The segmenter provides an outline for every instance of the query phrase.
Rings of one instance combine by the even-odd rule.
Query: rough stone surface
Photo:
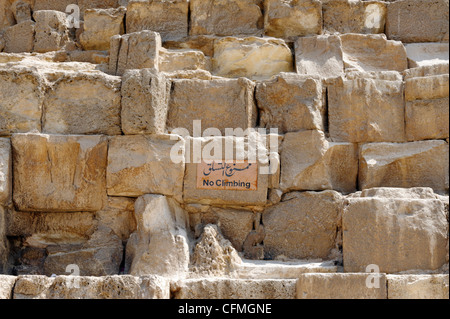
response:
[[[209,69],[210,65],[210,60],[205,58],[205,56],[203,52],[199,50],[184,49],[180,50],[166,50],[164,49],[160,51],[159,71],[164,72],[172,72],[180,70],[190,70],[205,69]]]
[[[388,293],[388,299],[449,299],[449,274],[445,275],[387,275]]]
[[[161,0],[146,1],[138,0],[133,0],[128,3],[127,9],[126,26],[127,33],[136,32],[146,30],[151,30],[160,33],[163,40],[172,40],[181,38],[187,36],[188,32],[188,22],[189,0],[169,0],[171,1]]]
[[[145,69],[141,70],[127,70],[122,78],[121,101],[122,106],[121,115],[121,119],[122,129],[125,134],[161,134],[165,132],[168,108],[169,84],[164,75],[158,73],[150,69]]]
[[[280,203],[269,208],[262,214],[262,222],[265,231],[264,248],[266,257],[274,258],[281,255],[291,258],[299,259],[314,258],[319,258],[326,259],[330,254],[336,245],[337,232],[340,225],[339,217],[342,204],[342,198],[339,193],[332,191],[325,191],[320,193],[310,192],[300,193],[296,192],[286,195]]]
[[[242,38],[226,37],[215,41],[214,48],[213,71],[216,75],[226,77],[247,77],[253,79],[262,79],[267,78],[282,72],[293,72],[293,57],[290,49],[283,40],[274,38],[260,38],[254,37]]]
[[[435,270],[441,268],[448,260],[447,250],[448,240],[448,226],[445,205],[441,200],[435,199],[389,198],[379,196],[369,197],[349,198],[343,212],[343,256],[345,272],[365,272],[368,265],[374,264],[379,267],[380,272],[395,273],[403,271],[424,270]]]
[[[413,0],[403,0],[389,3],[388,6],[386,21],[386,34],[389,39],[399,40],[406,43],[413,42],[439,42],[445,40],[448,42],[449,34],[449,0],[433,0],[429,1]]]
[[[372,279],[379,284],[379,288],[368,288],[366,284],[368,277],[372,274],[337,273],[333,274],[301,274],[297,283],[297,299],[387,299],[386,278],[386,274],[380,274],[375,278]]]
[[[109,197],[106,206],[102,210],[95,213],[95,217],[98,221],[98,223],[110,228],[123,242],[127,241],[130,236],[136,229],[136,221],[134,215],[134,207],[135,199],[126,197]]]
[[[13,288],[15,284],[17,277],[14,276],[0,275],[0,299],[12,299],[13,295]]]
[[[34,45],[35,26],[35,22],[30,20],[28,21],[24,21],[20,23],[7,28],[4,34],[4,39],[5,43],[4,48],[4,52],[10,53],[31,52],[33,51]],[[18,42],[17,39],[22,39]]]
[[[280,38],[292,39],[303,36],[318,34],[322,34],[322,2],[315,0],[291,0],[287,1],[279,0],[266,0],[264,3],[264,13],[265,35]]]
[[[34,51],[42,53],[60,50],[69,42],[69,31],[68,20],[65,13],[57,11],[47,10],[42,10],[40,11],[34,11],[33,17],[36,22],[35,29],[35,34]]]
[[[105,179],[107,155],[107,141],[105,137],[99,136],[72,136],[29,134],[16,134],[12,136],[14,181],[13,186],[14,202],[20,211],[58,211],[63,212],[96,211],[102,209],[106,198],[106,183]]]
[[[6,223],[5,212],[4,208],[0,205],[0,274],[7,273],[7,264],[9,252],[7,239],[6,234]],[[2,286],[1,279],[0,280],[0,298],[1,300],[3,295],[4,296],[6,292],[3,291],[4,288]],[[0,277],[1,278],[1,274]]]
[[[277,128],[279,133],[293,132],[301,130],[310,130],[315,129],[324,131],[325,109],[322,84],[320,78],[313,78],[309,76],[293,75],[287,73],[283,73],[272,81],[264,82],[257,85],[256,94],[257,105],[260,110],[260,126],[268,128]]]
[[[330,137],[335,141],[358,142],[376,142],[385,141],[400,142],[405,140],[404,113],[404,103],[403,99],[404,93],[403,82],[399,80],[392,81],[379,78],[372,79],[366,78],[345,79],[341,77],[331,82],[328,88],[328,100],[329,122]]]
[[[355,190],[358,170],[357,147],[350,143],[329,142],[322,131],[311,130],[292,133],[287,133],[283,141],[280,159],[281,159],[281,168],[280,187],[283,191],[296,190],[316,190],[335,189],[344,192],[351,192]]]
[[[7,206],[11,200],[12,188],[12,158],[10,140],[5,138],[0,138],[0,206]]]
[[[404,45],[407,53],[408,61],[409,68],[414,68],[422,66],[432,65],[445,63],[449,64],[449,43],[412,43]]]
[[[137,135],[135,136],[119,136],[111,139],[109,144],[107,178],[106,176],[108,196],[119,196],[138,197],[142,195],[152,193],[173,196],[181,202],[182,187],[184,172],[184,163],[174,163],[171,159],[171,149],[179,140],[170,140],[168,136],[152,136]]]
[[[376,143],[363,145],[360,151],[360,155],[359,184],[361,189],[376,187],[431,187],[437,192],[445,192],[449,187],[449,154],[449,144],[445,141],[431,140],[429,141],[421,141],[406,143]]]
[[[190,25],[190,35],[215,35],[219,36],[242,35],[261,35],[264,23],[263,16],[261,9],[263,4],[261,0],[191,0],[190,5],[191,18]]]
[[[29,3],[20,0],[13,2],[13,3],[11,7],[16,23],[20,23],[24,21],[27,21],[31,20],[31,7]]]

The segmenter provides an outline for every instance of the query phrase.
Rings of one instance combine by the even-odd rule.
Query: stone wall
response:
[[[0,0],[0,275],[0,298],[441,298],[448,298],[449,208],[449,4],[448,0],[351,1],[347,0],[129,0],[94,1]],[[197,184],[202,163],[195,163],[196,154],[223,151],[216,161],[248,160],[255,145],[265,153],[257,161],[249,189],[208,189]],[[244,137],[226,136],[229,130],[258,130]],[[376,269],[379,288],[368,288],[367,281]],[[80,9],[79,27],[72,11],[65,12],[70,3]],[[221,148],[230,142],[232,155]]]

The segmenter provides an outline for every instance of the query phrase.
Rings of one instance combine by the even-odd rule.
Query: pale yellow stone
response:
[[[388,299],[449,299],[449,275],[440,274],[440,275],[387,275],[388,293]]]

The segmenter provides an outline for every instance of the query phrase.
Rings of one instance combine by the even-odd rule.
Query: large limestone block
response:
[[[53,51],[57,51],[63,48],[69,41],[69,23],[66,14],[63,12],[48,10],[43,10],[39,11],[34,11],[33,17],[36,22],[35,29],[34,51],[36,52],[43,53]]]
[[[96,211],[103,208],[106,197],[106,188],[107,138],[100,136],[71,136],[35,134],[16,134],[12,136],[14,181],[13,186],[13,196],[16,207],[22,211],[54,211],[65,212]]]
[[[5,43],[4,48],[4,52],[11,53],[32,52],[34,47],[35,29],[35,22],[30,20],[28,21],[24,21],[18,24],[12,26],[6,29],[4,33],[4,39]]]
[[[330,32],[349,33],[372,34],[383,33],[384,31],[387,9],[385,3],[380,1],[368,1],[336,0],[325,0],[323,3],[323,11],[324,29]]]
[[[358,170],[358,158],[356,145],[350,143],[332,142],[326,139],[323,132],[315,130],[311,130],[292,133],[287,133],[283,141],[280,159],[281,159],[281,168],[280,187],[283,191],[298,190],[319,190],[334,189],[343,192],[351,192],[355,190]]]
[[[190,3],[190,35],[214,35],[221,36],[244,35],[261,35],[264,24],[262,9],[262,0],[192,0]]]
[[[441,75],[428,76],[420,77],[412,77],[405,79],[405,99],[408,103],[408,101],[420,100],[427,100],[444,98],[448,98],[449,94],[449,74],[443,74]]]
[[[0,275],[0,299],[12,299],[13,295],[13,289],[16,282],[17,276]]]
[[[95,217],[98,221],[99,224],[103,225],[112,229],[115,234],[124,242],[126,242],[130,236],[136,229],[136,221],[134,215],[134,207],[135,199],[127,197],[108,197],[107,203],[103,209],[95,213]]]
[[[159,276],[149,276],[137,277],[126,275],[117,276],[91,277],[59,276],[52,278],[41,276],[31,276],[27,275],[17,277],[17,283],[13,298],[16,299],[169,299],[170,295],[170,282],[164,278]]]
[[[80,41],[84,50],[109,50],[110,46],[110,38],[115,35],[120,35],[124,33],[124,19],[126,10],[123,6],[117,9],[112,8],[110,9],[89,9],[85,11],[84,20],[83,31],[80,36]]]
[[[55,11],[65,12],[67,6],[71,4],[78,4],[76,3],[81,1],[77,0],[34,0],[34,6],[33,10],[35,11],[44,10],[57,10]]]
[[[165,132],[168,109],[168,103],[170,84],[166,79],[164,75],[151,69],[144,69],[140,70],[127,70],[122,78],[122,83],[121,94],[122,98],[121,102],[122,106],[121,115],[121,119],[122,129],[125,134],[162,134]]]
[[[401,41],[406,43],[415,42],[437,42],[444,41],[448,42],[449,36],[449,4],[448,0],[432,0],[428,1],[416,0],[402,0],[387,4],[388,10],[386,20],[386,34],[388,38]]]
[[[20,22],[31,20],[31,8],[30,3],[19,0],[12,3],[11,8],[13,14],[15,19],[16,23],[22,23]]]
[[[19,132],[27,132],[33,130],[41,130],[41,125],[42,107],[45,89],[45,82],[35,69],[28,69],[26,68],[13,70],[3,67],[0,71],[0,96],[2,97],[0,100],[0,135],[8,135]]]
[[[392,81],[391,79],[385,80],[381,78],[365,78],[357,77],[353,79],[345,79],[341,77],[331,82],[328,88],[328,104],[330,137],[335,141],[358,142],[374,142],[385,141],[400,142],[405,140],[404,109],[404,90],[403,83],[400,79]]]
[[[0,206],[6,206],[10,202],[12,191],[12,158],[10,140],[5,138],[0,138]]]
[[[135,212],[137,224],[137,228],[136,232],[132,234],[128,242],[126,250],[126,269],[130,274],[139,276],[152,274],[173,277],[181,277],[185,276],[189,265],[189,239],[187,231],[189,223],[187,213],[173,200],[161,195],[145,195],[136,199],[135,206]]]
[[[322,2],[315,0],[291,0],[287,1],[279,0],[264,0],[264,7],[265,35],[280,38],[292,39],[303,36],[318,34],[322,34]]]
[[[153,0],[149,1],[137,0],[133,0],[128,3],[127,9],[126,24],[127,33],[136,32],[146,30],[151,30],[159,33],[164,41],[182,38],[188,35],[188,24],[189,2],[188,0]]]
[[[295,54],[296,70],[298,74],[314,75],[326,78],[330,78],[342,75],[344,72],[344,66],[342,46],[340,37],[336,35],[321,35],[323,36],[307,37],[299,37],[295,43]]]
[[[174,80],[172,83],[167,124],[169,131],[178,128],[186,128],[192,136],[193,132],[193,120],[200,120],[203,128],[217,128],[224,134],[226,128],[242,128],[243,130],[256,126],[257,110],[253,96],[254,96],[255,83],[247,79],[227,79],[201,80],[190,79],[182,80]]]
[[[264,244],[265,256],[271,259],[275,258],[280,255],[296,259],[319,258],[326,259],[336,247],[337,233],[340,222],[340,212],[343,201],[342,195],[334,191],[325,191],[323,192],[294,192],[285,196],[281,202],[265,210],[262,214],[262,222],[265,231]]]
[[[171,158],[171,149],[180,141],[176,140],[170,140],[168,136],[152,136],[136,135],[134,136],[120,136],[111,138],[109,145],[107,174],[106,178],[108,195],[113,196],[117,196],[138,197],[145,194],[154,193],[172,196],[181,201],[184,172],[184,162],[178,163],[173,162]],[[181,157],[185,153],[183,148],[182,152]]]
[[[154,68],[154,69],[158,70],[159,64],[159,52],[161,48],[161,38],[158,33],[151,31],[140,31],[142,32],[129,33],[122,36],[118,35],[111,37],[109,67],[109,73],[115,75],[124,75],[125,70],[132,69]]]
[[[205,69],[209,69],[210,59],[207,60],[203,52],[199,50],[184,49],[178,50],[168,50],[164,49],[160,51],[159,71],[164,72],[173,72],[181,70],[190,70]]]
[[[331,274],[326,273],[322,274],[301,274],[297,282],[297,298],[300,299],[387,299],[386,279],[386,275],[382,274],[376,275],[368,273],[367,274],[345,273],[335,273]],[[373,287],[367,285],[368,282],[373,284],[375,281],[377,286]]]
[[[216,278],[209,278],[205,279],[201,279],[189,279],[181,281],[175,283],[174,292],[173,292],[175,299],[294,299],[296,291],[296,279],[238,279]]]
[[[355,69],[361,71],[381,71],[388,70],[401,72],[408,68],[406,49],[401,42],[397,41],[386,40],[385,34],[375,35],[351,34],[345,34],[340,36],[342,43],[343,57],[345,69]]]
[[[425,65],[408,69],[403,72],[405,81],[406,79],[417,77],[422,77],[438,75],[447,74],[449,73],[449,63],[440,63],[436,64],[430,65]]]
[[[403,271],[424,270],[436,270],[442,267],[448,260],[448,226],[445,203],[438,199],[393,198],[383,197],[379,195],[375,197],[368,195],[368,197],[348,198],[343,213],[343,263],[345,272],[365,272],[368,265],[378,265],[380,272],[395,273]]]
[[[359,184],[361,189],[376,187],[431,187],[437,192],[445,192],[449,186],[449,145],[445,141],[439,140],[431,140],[429,141],[421,141],[406,143],[378,143],[366,144],[361,147],[360,154]]]
[[[449,299],[449,275],[440,274],[440,275],[387,275],[388,293],[388,299]]]
[[[99,73],[95,74],[84,72],[82,73],[68,74],[60,76],[52,85],[52,89],[47,92],[44,102],[43,131],[47,133],[58,134],[94,134],[117,135],[121,135],[121,121],[120,117],[121,107],[121,78]]]
[[[412,43],[404,45],[407,53],[408,61],[409,68],[416,68],[416,67],[432,65],[445,63],[448,64],[449,62],[449,43]]]
[[[320,78],[283,73],[271,81],[258,83],[255,96],[260,113],[260,126],[268,128],[277,128],[279,133],[292,132],[302,130],[324,130],[325,112],[325,107],[323,97],[323,88]]]
[[[247,77],[253,79],[261,79],[268,78],[282,72],[293,72],[293,58],[291,50],[283,40],[274,38],[259,38],[255,37],[241,38],[227,37],[215,41],[214,48],[213,71],[216,75],[226,77]]]

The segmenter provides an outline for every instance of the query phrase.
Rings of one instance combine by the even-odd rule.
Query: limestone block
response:
[[[18,0],[13,3],[11,7],[12,12],[13,12],[16,23],[20,23],[24,21],[27,21],[31,20],[31,7],[29,3],[21,0]]]
[[[294,74],[282,73],[272,81],[262,82],[257,85],[256,94],[257,105],[260,110],[260,126],[268,128],[277,128],[280,134],[302,130],[324,130],[325,107],[323,99],[323,89],[321,79],[308,76],[303,76]]]
[[[262,12],[263,0],[191,0],[190,5],[191,18],[190,25],[190,35],[214,35],[221,36],[244,35],[262,35],[264,25],[264,20]]]
[[[208,62],[203,52],[199,50],[191,50],[187,49],[181,50],[170,50],[162,49],[160,52],[159,70],[162,72],[171,72],[179,70],[187,70],[208,69]]]
[[[387,275],[388,293],[388,299],[449,299],[449,275],[440,274],[438,275]]]
[[[107,203],[103,209],[95,213],[95,217],[98,221],[98,223],[112,229],[115,234],[124,242],[125,242],[136,229],[136,221],[134,215],[134,207],[135,199],[126,197],[108,197]]]
[[[42,107],[45,89],[45,82],[41,75],[34,69],[29,69],[25,68],[13,70],[7,67],[0,69],[0,96],[2,97],[0,100],[0,135],[7,135],[18,132],[27,132],[33,130],[41,130],[41,125]]]
[[[318,192],[295,192],[287,194],[280,203],[266,209],[262,215],[262,222],[265,231],[264,244],[265,256],[273,259],[281,255],[291,258],[298,259],[317,258],[326,259],[336,246],[337,231],[340,224],[340,212],[342,205],[343,199],[341,195],[334,191]]]
[[[137,231],[131,235],[127,245],[126,254],[126,267],[129,267],[129,273],[133,275],[147,275],[152,274],[173,277],[181,277],[185,276],[188,269],[189,261],[189,241],[187,232],[188,226],[188,218],[186,213],[173,199],[169,199],[161,195],[145,195],[136,199],[135,206],[135,212],[137,224]]]
[[[111,138],[109,145],[108,158],[108,165],[106,178],[108,195],[113,196],[117,196],[138,197],[145,194],[153,193],[174,196],[177,200],[181,201],[184,172],[184,162],[176,163],[171,160],[171,150],[178,142],[178,140],[170,140],[168,136],[152,136],[137,135],[133,136],[119,136]],[[184,156],[184,149],[180,155]]]
[[[343,57],[345,69],[356,69],[360,71],[378,71],[389,70],[401,72],[408,68],[406,49],[401,42],[397,41],[387,40],[385,34],[374,35],[352,34],[345,34],[340,36],[342,43]]]
[[[12,157],[11,150],[10,139],[4,138],[0,138],[0,206],[7,206],[11,200],[12,188]]]
[[[110,9],[89,9],[85,11],[83,31],[80,36],[80,40],[81,44],[85,50],[109,50],[110,46],[110,38],[115,35],[120,35],[124,33],[124,19],[126,10],[123,6],[117,9],[112,8]]]
[[[69,27],[66,14],[62,12],[49,10],[43,10],[39,11],[34,11],[33,17],[36,22],[35,31],[34,51],[36,52],[43,53],[51,51],[57,51],[63,48],[69,41]]]
[[[121,92],[122,100],[121,121],[122,129],[125,134],[162,134],[165,132],[168,109],[169,88],[170,82],[166,80],[165,76],[151,69],[143,69],[141,70],[127,70],[122,78],[122,85]]]
[[[253,79],[261,79],[268,78],[281,72],[293,72],[293,57],[290,49],[283,40],[274,38],[258,38],[254,37],[242,38],[227,37],[215,41],[214,48],[213,71],[216,75],[226,77],[247,77]]]
[[[375,278],[369,278],[367,277],[374,274],[341,273],[325,273],[321,274],[301,274],[297,282],[297,298],[300,299],[387,299],[386,278],[386,274],[380,274]],[[371,281],[376,281],[379,286],[370,288],[366,286],[366,282]]]
[[[133,0],[128,3],[127,9],[126,26],[127,33],[136,32],[146,30],[151,30],[159,33],[164,41],[178,39],[188,35],[188,24],[189,0],[155,0],[149,1]]]
[[[380,1],[368,1],[334,0],[325,0],[323,3],[323,11],[324,29],[330,32],[347,33],[372,34],[382,33],[384,32],[387,9],[385,3]]]
[[[17,276],[0,275],[0,299],[12,299],[13,293],[13,288],[16,282]]]
[[[12,11],[11,10],[11,6],[10,8],[11,2],[9,1],[4,0],[0,1],[0,31],[1,31],[15,24],[16,22]]]
[[[75,0],[34,0],[34,6],[33,10],[35,11],[46,10],[54,10],[62,12],[65,12],[67,6],[71,4],[77,4],[77,2],[81,2],[79,0],[73,1]]]
[[[380,194],[376,197],[348,198],[343,213],[343,260],[345,272],[365,272],[368,265],[377,265],[382,273],[395,273],[403,271],[424,270],[437,270],[447,262],[448,226],[445,205],[440,199],[386,198]]]
[[[407,53],[408,61],[409,68],[416,68],[416,67],[432,65],[445,63],[448,64],[449,62],[449,43],[410,43],[404,45]]]
[[[202,127],[207,128],[217,128],[224,134],[225,128],[240,128],[245,129],[256,126],[257,110],[253,96],[254,96],[255,83],[246,79],[218,79],[210,80],[181,79],[183,80],[173,80],[170,98],[167,126],[170,131],[176,128],[186,128],[192,136],[193,132],[193,120],[201,120]]]
[[[448,177],[449,173],[449,147],[447,141],[437,140],[403,143],[376,143],[366,144],[361,147],[360,154],[359,184],[361,189],[376,187],[429,187],[433,188],[435,192],[445,192],[449,187],[449,181]]]
[[[266,35],[279,38],[292,39],[303,36],[318,34],[322,34],[322,2],[315,0],[292,0],[288,1],[276,0],[265,0],[264,5],[265,36]]]
[[[117,276],[89,277],[58,276],[53,278],[42,276],[27,276],[18,276],[16,289],[14,291],[14,299],[169,299],[170,295],[170,285],[169,281],[159,276],[151,276],[137,277],[126,275]]]
[[[107,141],[105,137],[99,136],[71,136],[35,134],[16,134],[12,136],[14,182],[13,187],[13,197],[16,207],[22,211],[47,211],[64,212],[97,211],[103,208],[106,197],[106,183]]]
[[[296,291],[296,279],[238,279],[216,278],[201,279],[189,279],[177,282],[174,289],[176,289],[174,293],[175,299],[294,299]]]
[[[386,28],[386,34],[389,39],[398,40],[405,43],[416,42],[437,42],[444,41],[448,42],[449,34],[449,2],[446,0],[433,0],[429,1],[415,0],[403,0],[389,3],[387,7]]]
[[[330,78],[342,75],[344,72],[344,67],[342,46],[340,37],[336,35],[321,35],[323,36],[307,37],[299,37],[295,43],[295,49],[296,71],[300,74],[320,76],[324,78]]]
[[[4,33],[4,42],[5,40],[4,52],[11,53],[32,52],[34,47],[35,33],[35,27],[36,23],[30,20],[28,21],[24,21],[18,24],[12,26],[6,29]]]
[[[372,142],[385,141],[400,142],[405,140],[404,113],[404,89],[402,80],[385,80],[381,78],[363,78],[357,77],[353,79],[345,79],[341,77],[329,83],[328,90],[329,128],[332,141],[360,142]]]
[[[81,17],[84,18],[84,14],[87,9],[104,9],[117,8],[121,6],[127,7],[127,0],[77,0],[77,3],[80,8]]]
[[[120,117],[121,107],[121,80],[119,77],[107,75],[102,73],[82,72],[73,74],[68,73],[59,77],[52,85],[52,89],[47,92],[44,102],[43,131],[47,133],[58,134],[95,134],[116,135],[121,134],[121,121]]]
[[[153,68],[158,70],[159,64],[159,54],[161,47],[161,38],[158,33],[151,31],[140,31],[142,32],[130,33],[121,36],[118,35],[111,37],[110,50],[109,73],[115,75],[123,75],[126,69],[134,69]]]
[[[218,37],[207,35],[198,35],[196,36],[189,36],[181,39],[169,41],[164,41],[164,47],[168,49],[174,50],[179,49],[185,49],[198,50],[203,52],[205,56],[212,57],[214,54],[214,42]]]
[[[449,73],[449,63],[438,63],[440,64],[426,65],[425,65],[405,70],[403,73],[404,75],[404,79],[406,80],[410,78],[418,77],[422,77],[438,75],[447,74]]]
[[[287,133],[283,141],[281,153],[281,168],[280,187],[284,192],[292,190],[320,190],[333,189],[348,193],[356,189],[357,174],[358,170],[357,147],[351,143],[331,142],[326,139],[323,132],[315,130],[311,130],[292,133]]]

